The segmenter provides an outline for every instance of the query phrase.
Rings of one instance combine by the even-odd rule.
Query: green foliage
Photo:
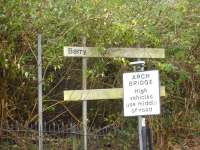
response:
[[[158,65],[159,69],[167,73],[169,73],[173,71],[173,65],[170,63],[159,63]]]
[[[198,123],[199,117],[195,122],[194,117],[199,115],[199,100],[200,68],[199,49],[200,45],[199,0],[152,0],[148,1],[134,0],[68,0],[66,1],[62,0],[56,1],[52,0],[46,1],[33,0],[22,1],[20,0],[12,1],[7,0],[0,3],[0,69],[1,80],[0,95],[2,112],[1,120],[13,120],[17,119],[26,122],[30,122],[36,119],[36,114],[37,80],[37,54],[36,37],[40,32],[42,35],[42,40],[44,71],[44,84],[45,106],[54,105],[58,100],[62,100],[62,93],[63,89],[81,89],[81,61],[78,59],[63,59],[63,45],[82,46],[82,36],[87,37],[87,46],[108,47],[161,47],[166,49],[166,54],[167,58],[164,60],[149,60],[147,67],[150,68],[154,66],[160,70],[161,81],[166,87],[168,95],[162,102],[162,115],[151,122],[151,125],[154,129],[155,135],[162,137],[164,133],[167,142],[168,138],[174,139],[173,129],[180,133],[183,131],[179,130],[182,126],[186,126],[183,130],[189,135],[192,127],[199,131]],[[88,88],[96,88],[121,87],[121,73],[132,69],[128,66],[129,60],[116,58],[112,60],[108,59],[95,59],[89,60],[88,69]],[[106,111],[107,115],[103,119],[106,123],[112,123],[120,114],[115,113],[121,108],[121,103],[114,104],[110,101],[109,105],[114,105],[118,108],[114,112]],[[81,116],[79,104],[75,104],[75,115]],[[57,105],[49,107],[48,111],[53,112],[57,111]],[[89,115],[89,119],[91,119],[94,115]],[[102,103],[101,108],[106,108]],[[56,101],[50,103],[48,100]],[[157,137],[157,141],[159,144],[159,137]],[[97,112],[96,108],[92,109]],[[163,134],[160,133],[162,128]]]

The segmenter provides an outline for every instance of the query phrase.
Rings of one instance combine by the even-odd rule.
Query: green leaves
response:
[[[159,70],[164,71],[167,73],[169,73],[173,71],[174,66],[170,63],[158,63]]]
[[[57,1],[53,0],[45,1],[34,0],[20,1],[22,0],[10,1],[3,1],[0,5],[0,69],[7,73],[3,80],[10,86],[8,91],[19,94],[8,96],[11,101],[15,95],[17,102],[24,103],[25,96],[21,95],[25,86],[29,104],[36,98],[36,71],[37,64],[35,58],[37,54],[36,38],[38,33],[42,34],[43,61],[45,73],[44,82],[45,92],[51,91],[52,95],[48,95],[47,98],[62,99],[62,88],[75,89],[81,87],[81,73],[80,69],[81,65],[81,60],[69,59],[65,60],[66,64],[63,63],[63,47],[67,45],[74,46],[82,46],[82,36],[86,36],[87,40],[87,46],[98,47],[160,47],[166,49],[167,56],[166,60],[155,60],[154,62],[150,59],[147,67],[151,69],[157,64],[156,66],[160,71],[162,83],[166,86],[168,97],[163,102],[163,113],[166,113],[167,118],[161,117],[162,122],[158,125],[163,130],[172,128],[176,129],[177,117],[175,112],[183,112],[183,118],[179,123],[186,123],[187,119],[184,114],[186,110],[196,112],[195,102],[199,100],[198,98],[200,79],[200,70],[199,45],[200,29],[199,16],[200,12],[199,5],[199,0],[175,0],[170,1],[160,0],[150,0],[146,1],[136,0],[75,0],[61,0]],[[91,87],[97,87],[101,88],[106,87],[121,86],[121,73],[128,70],[128,64],[129,60],[117,58],[113,60],[104,59],[100,60],[94,59],[88,62],[88,82]],[[111,112],[105,120],[106,123],[113,123],[120,114],[114,115]],[[48,112],[57,112],[56,108],[51,107]],[[71,78],[64,81],[65,76]],[[20,88],[18,83],[24,83]],[[6,93],[7,87],[4,92],[0,91],[0,93]],[[7,102],[10,104],[14,107],[13,103]],[[156,124],[153,121],[152,126]],[[18,87],[10,87],[14,85]],[[28,87],[32,87],[31,91]],[[121,108],[121,104],[117,105]]]

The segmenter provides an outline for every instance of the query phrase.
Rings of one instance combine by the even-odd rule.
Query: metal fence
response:
[[[50,124],[44,123],[44,133],[43,131],[44,139],[44,150],[83,150],[82,141],[83,135],[79,125],[71,124],[66,124],[62,123],[52,123]],[[0,149],[3,150],[30,150],[34,150],[38,149],[38,125],[37,123],[29,125],[28,127],[21,126],[18,122],[14,123],[0,129]],[[138,145],[133,142],[128,143],[126,136],[124,131],[118,127],[114,125],[109,125],[97,130],[88,130],[88,149],[90,150],[107,149],[111,149],[120,150],[132,148],[138,149],[133,145]]]

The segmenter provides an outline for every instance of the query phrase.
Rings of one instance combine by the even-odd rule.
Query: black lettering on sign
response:
[[[86,55],[86,50],[84,49],[77,49],[73,48],[75,49],[71,48],[68,48],[68,54],[77,55]]]
[[[147,89],[145,88],[143,89],[135,89],[135,94],[142,94],[147,93]]]
[[[137,110],[137,108],[133,108],[132,111],[132,113],[135,113]]]
[[[129,86],[143,85],[151,85],[152,84],[152,80],[137,80],[139,81],[135,80],[133,81],[129,81]]]
[[[83,50],[83,55],[86,55],[86,50]]]
[[[138,102],[138,106],[146,106],[153,105],[157,105],[157,102],[152,100],[150,101],[144,101]]]
[[[72,48],[68,48],[68,54],[72,54]]]
[[[134,103],[130,103],[126,104],[126,107],[135,107],[136,104]]]
[[[129,97],[131,101],[132,100],[149,100],[153,99],[153,95],[143,94],[145,95],[136,95]]]
[[[137,111],[142,112],[152,112],[152,107],[147,107],[149,108],[141,108]]]
[[[150,77],[150,75],[148,74],[142,73],[144,74],[139,74],[133,75],[132,80],[137,79],[146,79]]]

